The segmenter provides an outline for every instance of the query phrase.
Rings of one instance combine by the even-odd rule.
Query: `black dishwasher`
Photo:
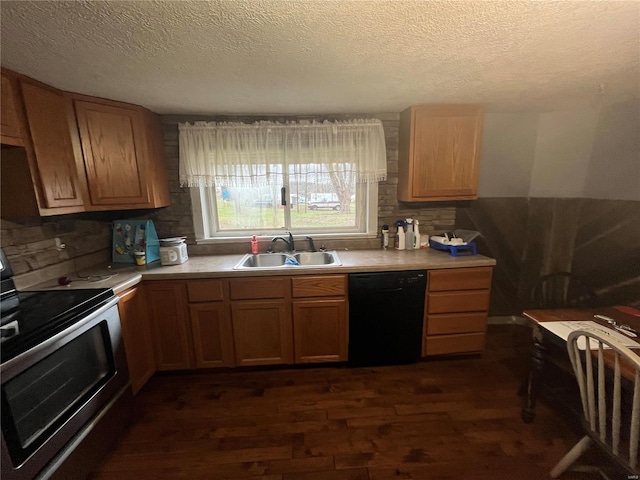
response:
[[[417,362],[421,355],[426,281],[426,271],[382,272],[349,274],[349,364],[362,366],[403,364]]]

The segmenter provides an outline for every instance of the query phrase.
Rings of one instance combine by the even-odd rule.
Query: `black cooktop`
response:
[[[85,317],[114,297],[113,291],[108,288],[93,289],[30,291],[15,292],[15,296],[5,296],[2,300],[2,335],[0,349],[0,355],[2,363],[13,358],[23,352],[44,341]]]

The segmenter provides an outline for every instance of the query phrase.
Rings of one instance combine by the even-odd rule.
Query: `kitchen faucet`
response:
[[[306,240],[308,241],[309,245],[309,249],[311,252],[315,252],[317,251],[314,244],[313,240],[311,236],[306,236]]]
[[[295,251],[295,246],[293,237],[291,233],[292,232],[287,232],[288,234],[288,240],[284,238],[279,236],[272,239],[272,243],[274,243],[278,240],[280,240],[284,241],[287,245],[287,251],[291,252]]]

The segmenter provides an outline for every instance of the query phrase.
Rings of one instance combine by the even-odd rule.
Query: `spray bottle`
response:
[[[382,232],[381,239],[382,249],[386,250],[388,248],[389,242],[389,226],[385,224],[385,225],[382,226]]]
[[[397,230],[397,234],[395,238],[395,248],[399,250],[405,250],[406,245],[405,244],[405,243],[404,220],[399,220],[396,222]]]
[[[407,217],[406,222],[405,247],[407,250],[415,248],[414,247],[414,236],[413,223],[413,219]]]

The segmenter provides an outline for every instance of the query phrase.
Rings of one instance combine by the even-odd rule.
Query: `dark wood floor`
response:
[[[92,476],[93,480],[198,479],[330,480],[449,479],[492,480],[499,479],[534,480],[548,478],[549,470],[580,437],[561,414],[541,403],[534,424],[524,424],[520,418],[520,398],[515,394],[527,367],[530,338],[524,327],[490,327],[487,349],[482,356],[426,361],[416,365],[353,369],[342,367],[156,375],[136,398],[135,421],[107,459]],[[592,463],[605,462],[595,450],[585,460]],[[563,479],[600,478],[584,474],[568,473]]]

